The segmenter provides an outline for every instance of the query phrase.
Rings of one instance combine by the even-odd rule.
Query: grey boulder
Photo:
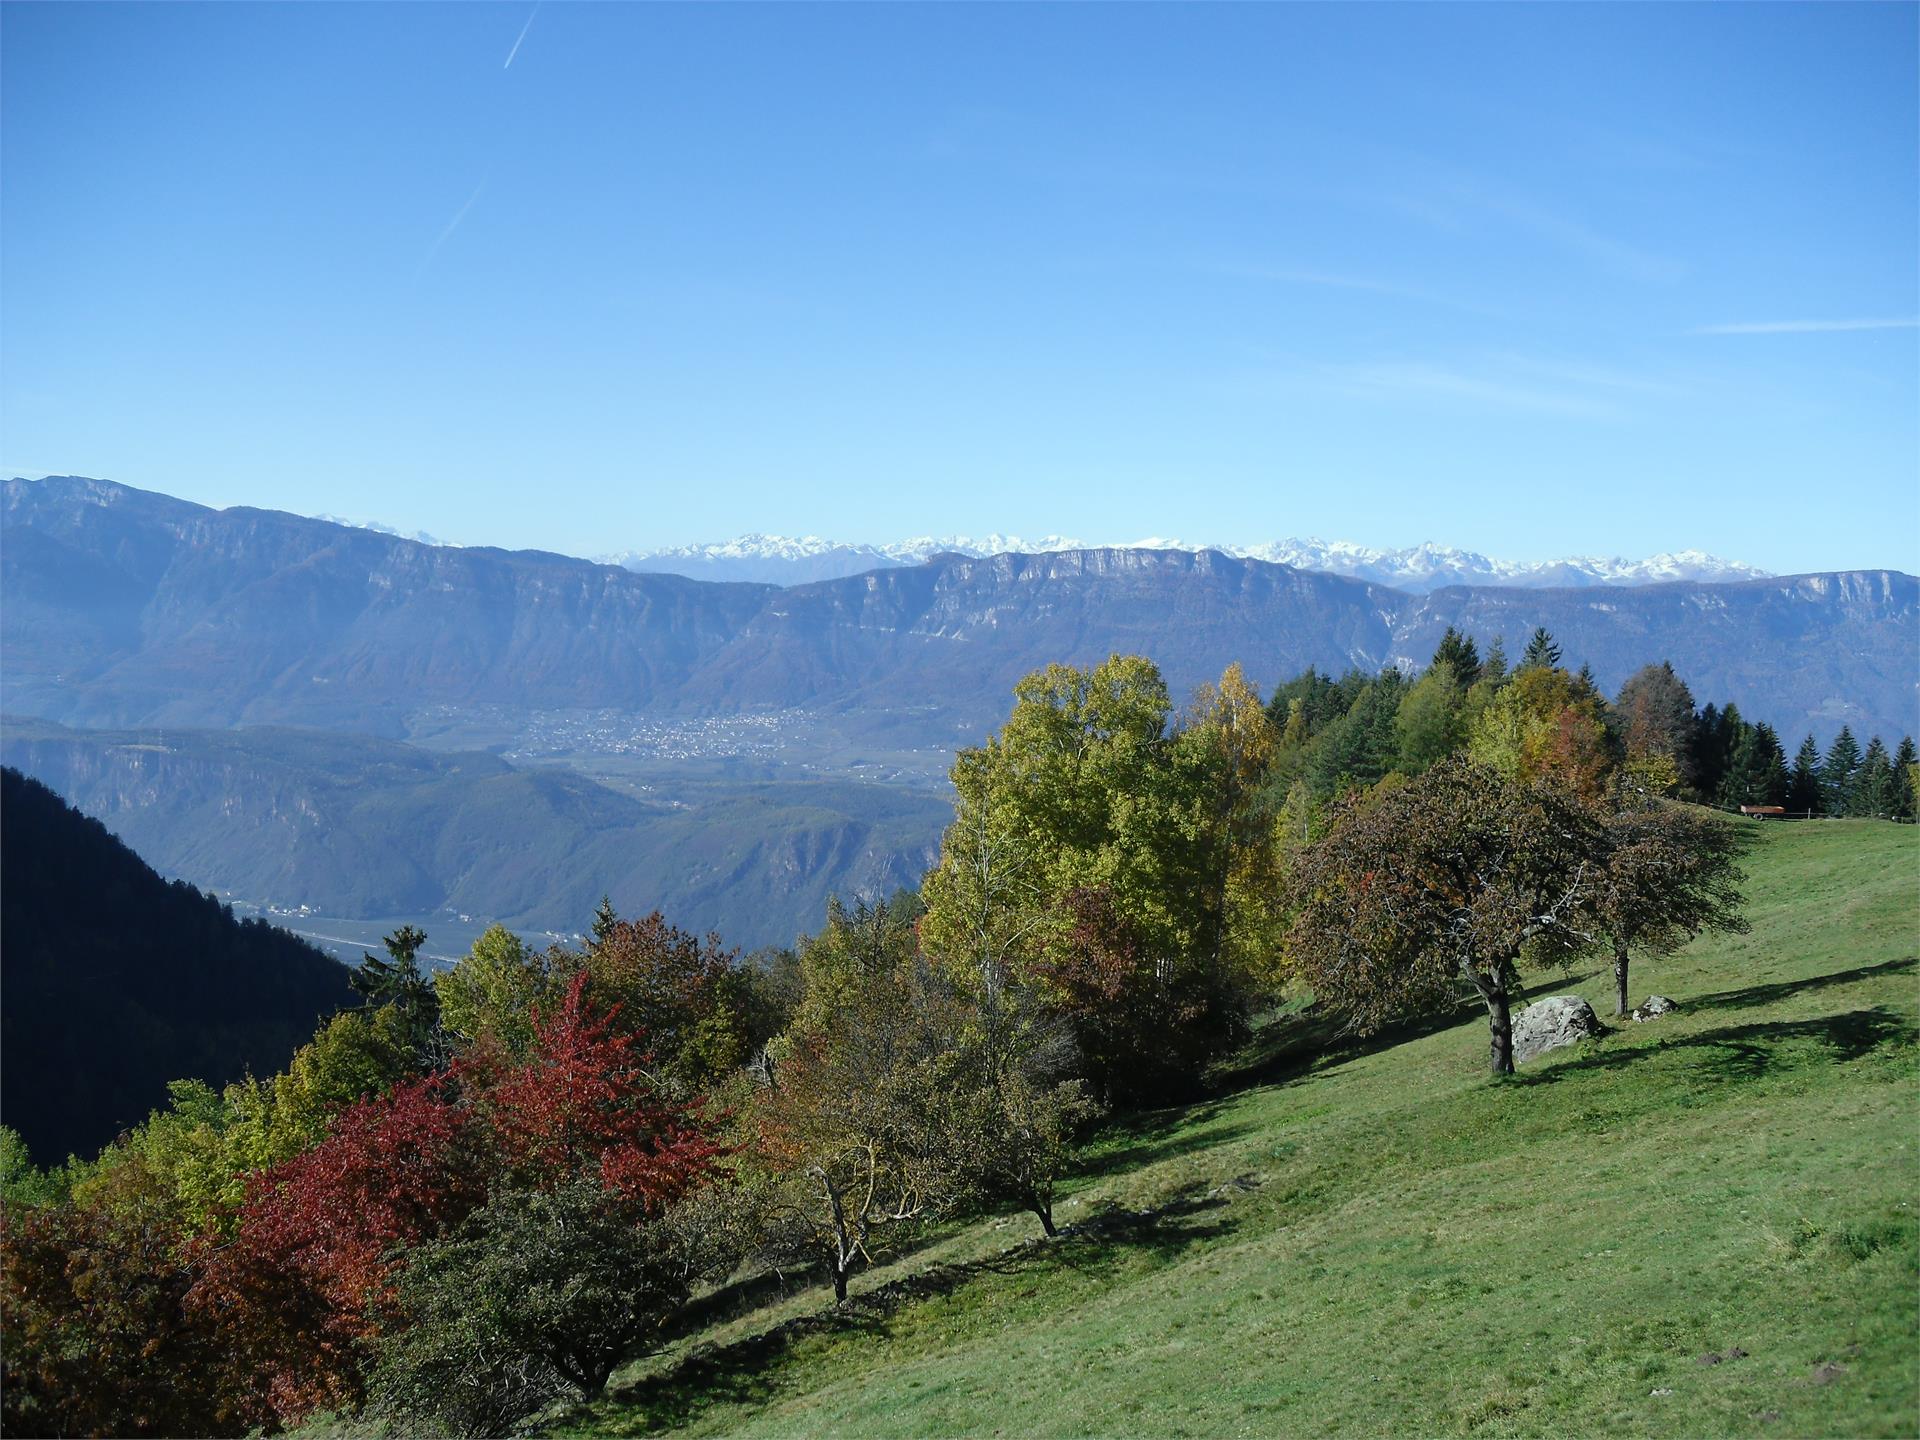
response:
[[[1654,1019],[1678,1008],[1673,1000],[1665,996],[1653,995],[1633,1010],[1632,1017],[1637,1023]]]
[[[1601,1032],[1602,1026],[1591,1005],[1579,996],[1564,995],[1546,997],[1529,1006],[1515,1017],[1513,1025],[1513,1058],[1517,1066],[1547,1051],[1572,1044]]]

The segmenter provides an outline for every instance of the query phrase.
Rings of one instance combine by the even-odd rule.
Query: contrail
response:
[[[510,67],[514,60],[532,25],[540,7],[540,0],[536,0],[535,4],[513,45],[503,65],[503,70]]]
[[[442,247],[462,223],[485,189],[488,180],[483,179],[472,194],[441,232],[421,261],[418,273],[423,273]]]

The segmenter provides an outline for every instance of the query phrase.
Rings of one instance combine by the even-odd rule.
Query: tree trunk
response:
[[[1497,972],[1491,974],[1475,973],[1474,983],[1488,1009],[1490,1033],[1490,1072],[1496,1076],[1514,1074],[1510,998],[1503,973]]]
[[[845,1265],[836,1258],[832,1268],[832,1277],[836,1304],[843,1304],[848,1298],[848,1273]]]
[[[1616,1016],[1624,1016],[1628,1013],[1629,1003],[1629,954],[1625,943],[1616,942],[1614,967],[1617,995]]]
[[[1058,1232],[1051,1213],[1052,1208],[1051,1203],[1036,1197],[1030,1202],[1030,1207],[1040,1220],[1045,1236],[1051,1238],[1057,1237]]]

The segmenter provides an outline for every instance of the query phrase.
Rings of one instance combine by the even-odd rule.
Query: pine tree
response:
[[[1844,725],[1830,748],[1822,765],[1821,780],[1826,813],[1836,816],[1848,816],[1853,814],[1855,780],[1861,761],[1860,748],[1849,727]]]
[[[1562,656],[1561,648],[1555,643],[1550,633],[1543,627],[1536,627],[1524,653],[1520,669],[1546,668],[1550,669],[1558,666]]]
[[[1823,812],[1823,791],[1821,779],[1821,756],[1814,738],[1810,733],[1800,746],[1795,758],[1788,786],[1786,808],[1794,814],[1817,815]]]
[[[1913,821],[1916,817],[1917,803],[1920,799],[1920,760],[1912,736],[1902,737],[1894,757],[1894,794],[1893,817],[1898,820]]]
[[[1873,736],[1865,752],[1855,779],[1851,814],[1867,818],[1887,818],[1891,816],[1895,802],[1893,765],[1886,747],[1878,736]]]

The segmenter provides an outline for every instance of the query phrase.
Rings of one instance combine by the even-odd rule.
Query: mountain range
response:
[[[0,636],[8,711],[89,726],[287,724],[410,737],[428,712],[490,705],[518,712],[592,709],[689,716],[795,709],[890,716],[898,744],[947,748],[1003,718],[1015,680],[1049,661],[1089,662],[1125,650],[1154,657],[1178,697],[1238,659],[1263,686],[1305,668],[1423,666],[1447,625],[1515,646],[1541,624],[1610,691],[1644,662],[1669,659],[1703,700],[1729,701],[1788,735],[1831,736],[1841,724],[1890,737],[1915,729],[1920,582],[1898,571],[1870,570],[1731,581],[1570,587],[1448,586],[1424,594],[1218,551],[1114,548],[973,557],[956,554],[801,586],[705,582],[538,552],[432,546],[372,531],[246,507],[217,510],[102,480],[8,480],[0,516]]]
[[[1533,588],[1637,585],[1670,581],[1723,581],[1766,578],[1767,572],[1690,549],[1637,561],[1589,556],[1530,563],[1499,560],[1468,550],[1431,544],[1395,549],[1370,548],[1349,542],[1290,539],[1251,545],[1200,545],[1158,538],[1098,547],[1057,535],[1032,542],[1009,535],[919,537],[878,545],[749,533],[727,542],[627,552],[606,558],[636,572],[676,574],[699,579],[792,585],[845,577],[877,569],[920,565],[945,554],[979,559],[998,554],[1039,554],[1088,549],[1208,551],[1358,579],[1419,593],[1453,585],[1495,585]]]

